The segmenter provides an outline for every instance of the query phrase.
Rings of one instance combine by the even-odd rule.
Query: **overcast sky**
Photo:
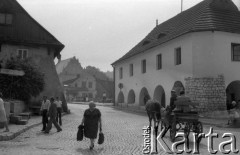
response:
[[[130,50],[154,28],[156,24],[156,19],[158,19],[159,24],[180,13],[181,7],[181,0],[17,0],[27,11],[28,13],[51,33],[61,42],[65,45],[65,48],[61,51],[62,59],[66,59],[75,56],[78,58],[83,67],[90,65],[98,67],[103,71],[112,71],[111,63],[112,63],[118,59]],[[183,10],[187,9],[203,0],[183,0]]]

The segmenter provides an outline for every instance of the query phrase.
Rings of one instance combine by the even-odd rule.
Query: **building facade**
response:
[[[0,57],[3,65],[6,60],[12,57],[18,57],[24,59],[30,58],[40,67],[40,71],[44,73],[45,87],[43,92],[37,97],[31,99],[31,104],[41,104],[40,101],[43,95],[47,95],[48,97],[55,96],[60,96],[62,100],[65,101],[62,88],[55,68],[54,60],[56,57],[60,57],[60,52],[65,46],[60,42],[51,34],[29,15],[19,3],[15,0],[1,0],[0,11]],[[67,111],[67,106],[66,102],[63,102],[64,110]]]
[[[96,96],[97,93],[96,88],[96,79],[91,75],[85,72],[82,67],[78,60],[74,57],[59,62],[56,66],[59,78],[64,88],[64,92],[65,96],[68,101],[86,101],[93,100]]]
[[[240,57],[237,55],[240,54],[240,12],[234,3],[230,0],[225,0],[221,1],[215,0],[206,0],[185,11],[155,27],[149,34],[132,49],[122,57],[113,63],[115,84],[115,104],[123,106],[144,107],[144,96],[148,95],[152,98],[157,100],[164,106],[168,105],[170,101],[170,93],[173,89],[178,92],[184,89],[193,102],[200,105],[199,108],[200,111],[215,110],[222,110],[226,109],[226,100],[240,100],[240,82],[239,63]]]

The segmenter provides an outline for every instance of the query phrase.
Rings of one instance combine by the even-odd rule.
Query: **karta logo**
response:
[[[158,136],[154,135],[154,131],[153,128],[144,126],[146,127],[143,128],[144,133],[143,134],[144,140],[143,151],[142,149],[143,154],[156,153],[157,153],[154,148],[155,140],[157,143],[155,146],[156,148],[158,143],[161,149],[170,154],[174,153],[181,154],[184,152],[187,153],[195,154],[199,154],[199,152],[197,148],[198,146],[197,139],[200,138],[207,138],[207,151],[211,154],[216,154],[219,152],[223,154],[227,154],[232,153],[238,154],[240,152],[239,151],[236,146],[236,136],[231,133],[223,133],[221,137],[221,138],[226,140],[219,143],[218,148],[214,148],[213,143],[214,145],[214,138],[220,138],[219,134],[213,132],[213,128],[211,126],[208,133],[207,134],[203,133],[202,133],[198,135],[195,133],[191,133],[193,134],[193,138],[192,140],[193,144],[193,148],[188,148],[185,137],[184,132],[177,132],[175,138],[177,138],[180,140],[175,139],[177,140],[169,146],[164,140],[164,138],[161,138],[163,133],[164,133],[165,128],[162,129]],[[181,149],[179,148],[182,144],[183,148]]]

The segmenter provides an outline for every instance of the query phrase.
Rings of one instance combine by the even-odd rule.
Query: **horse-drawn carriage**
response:
[[[199,116],[197,111],[192,108],[196,106],[196,104],[191,102],[192,101],[183,101],[179,100],[174,102],[176,106],[176,107],[173,111],[166,109],[168,111],[163,115],[162,119],[162,123],[161,125],[162,129],[164,126],[165,130],[169,129],[170,131],[170,138],[172,142],[174,142],[176,137],[176,133],[181,130],[184,134],[186,140],[188,141],[188,139],[190,132],[194,132],[197,139],[200,144],[201,138],[197,138],[199,137],[199,134],[203,133],[203,128],[202,124],[199,120]]]
[[[152,119],[154,121],[155,137],[155,143],[156,153],[157,151],[157,138],[156,138],[158,130],[158,125],[161,121],[161,132],[164,128],[163,134],[162,132],[162,137],[165,137],[164,136],[169,129],[170,131],[170,138],[172,142],[174,142],[176,137],[177,132],[182,131],[183,131],[185,139],[187,143],[187,148],[189,145],[189,136],[190,132],[194,132],[196,137],[195,138],[195,139],[197,143],[197,150],[199,150],[199,144],[202,138],[199,134],[203,133],[203,128],[202,124],[199,120],[199,116],[197,111],[194,110],[194,106],[196,109],[196,104],[191,102],[189,98],[185,97],[179,97],[174,103],[176,107],[173,111],[170,106],[167,106],[167,108],[163,108],[159,102],[154,100],[148,100],[145,107],[149,118],[149,126],[151,126]]]

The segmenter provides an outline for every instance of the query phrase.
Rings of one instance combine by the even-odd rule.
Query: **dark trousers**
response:
[[[56,127],[58,131],[61,130],[61,129],[57,122],[56,121],[55,117],[50,117],[50,118],[47,125],[45,132],[49,132],[50,131],[52,127],[52,123],[53,123],[55,127]]]
[[[42,130],[45,130],[46,128],[46,126],[48,122],[48,118],[47,113],[48,112],[45,108],[42,112],[42,122],[43,126]]]
[[[62,125],[62,121],[61,116],[62,108],[59,108],[58,106],[57,110],[57,114],[56,121],[61,125]],[[58,122],[58,120],[59,120],[59,121]]]

